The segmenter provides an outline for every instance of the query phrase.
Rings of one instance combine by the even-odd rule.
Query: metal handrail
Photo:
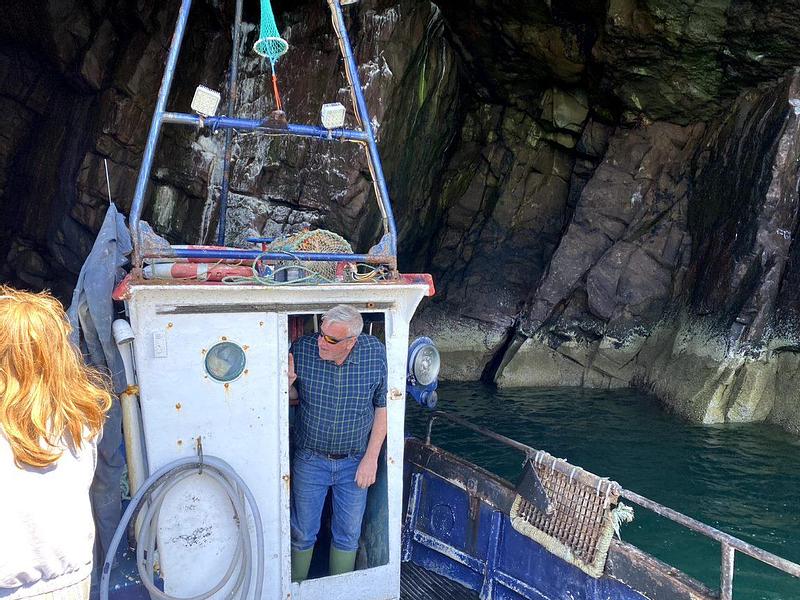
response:
[[[630,501],[686,528],[699,533],[721,544],[720,600],[732,600],[735,552],[737,551],[795,577],[800,578],[800,565],[769,552],[638,494],[623,488],[616,482],[608,481],[609,489]],[[538,463],[570,476],[574,473],[575,468],[564,460],[555,457],[485,428],[475,425],[462,418],[444,411],[435,411],[428,419],[425,444],[430,446],[433,423],[438,419],[445,419],[520,451],[529,457],[535,457]],[[604,481],[599,477],[581,469],[585,473],[591,475],[600,481]]]

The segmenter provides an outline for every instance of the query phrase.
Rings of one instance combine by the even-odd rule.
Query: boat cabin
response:
[[[237,286],[145,281],[128,286],[125,295],[133,338],[132,348],[139,390],[144,457],[150,473],[181,458],[217,457],[228,463],[251,490],[260,513],[264,543],[263,597],[315,599],[352,598],[356,588],[364,600],[399,597],[404,433],[409,322],[420,300],[430,291],[426,284],[398,282],[347,285]],[[366,328],[385,342],[388,363],[387,438],[375,485],[370,487],[356,571],[332,577],[312,578],[293,585],[290,572],[291,414],[287,373],[288,354],[293,335],[314,330],[318,315],[343,302],[365,315]],[[240,543],[237,518],[220,481],[196,470],[169,489],[161,504],[156,527],[160,568],[165,593],[189,598],[212,588],[224,577]],[[245,511],[249,529],[256,528],[251,511]],[[327,548],[321,546],[314,556],[327,557]],[[318,547],[325,543],[324,527]],[[324,563],[315,570],[325,572]]]

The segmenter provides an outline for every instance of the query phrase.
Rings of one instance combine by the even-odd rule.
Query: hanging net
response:
[[[261,12],[260,35],[254,46],[254,51],[261,56],[269,59],[274,71],[275,62],[288,50],[288,43],[280,37],[271,5],[270,0],[261,0]]]

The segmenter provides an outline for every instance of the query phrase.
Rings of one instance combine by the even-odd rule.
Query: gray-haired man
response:
[[[291,523],[293,581],[306,579],[319,527],[323,505],[329,488],[333,493],[332,538],[330,553],[330,575],[353,571],[366,501],[367,488],[375,482],[378,458],[386,433],[387,364],[385,348],[377,338],[362,333],[363,321],[358,311],[348,305],[338,305],[324,313],[320,333],[294,341],[289,358],[289,386],[296,382],[299,404],[295,427],[295,450],[292,466],[292,500]]]

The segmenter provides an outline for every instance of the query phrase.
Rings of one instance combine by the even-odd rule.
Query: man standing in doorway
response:
[[[292,466],[291,527],[292,562],[292,580],[301,581],[307,577],[327,492],[332,488],[332,541],[330,549],[330,575],[353,571],[367,497],[367,488],[375,482],[378,458],[387,430],[386,400],[387,392],[387,364],[385,347],[377,338],[362,333],[363,321],[358,311],[348,305],[337,305],[323,315],[320,333],[299,338],[292,346],[289,358],[289,386],[296,384],[299,403],[295,427],[295,449]]]

